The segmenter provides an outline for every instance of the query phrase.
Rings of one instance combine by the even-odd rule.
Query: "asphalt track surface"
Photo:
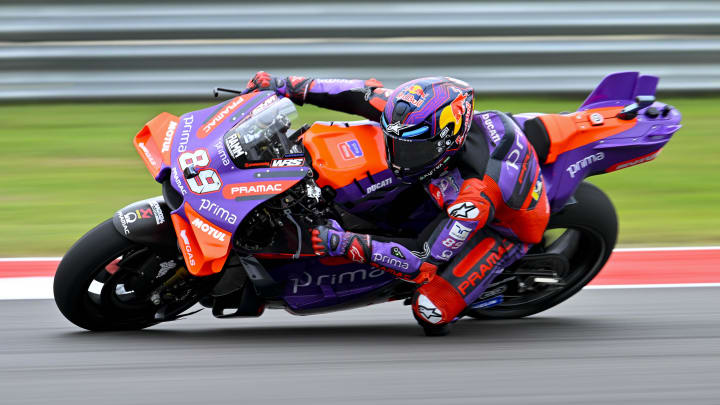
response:
[[[456,324],[450,337],[425,338],[401,303],[389,303],[353,311],[296,318],[282,311],[268,311],[260,319],[214,320],[206,310],[183,320],[132,333],[91,333],[80,330],[61,317],[52,300],[0,300],[0,404],[195,404],[230,403],[355,404],[403,403],[418,404],[584,404],[588,403],[719,404],[720,396],[720,289],[713,287],[610,289],[585,290],[555,309],[523,320],[495,321],[462,320]]]

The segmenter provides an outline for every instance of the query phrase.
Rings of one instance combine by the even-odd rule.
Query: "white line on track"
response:
[[[21,277],[19,278],[0,278],[0,300],[33,299],[53,299],[53,277]]]
[[[53,277],[22,277],[20,278],[0,278],[0,300],[37,299],[53,299]],[[647,284],[625,285],[593,285],[587,286],[583,289],[594,290],[625,289],[673,288],[717,287],[720,287],[720,283],[691,283],[687,284]]]

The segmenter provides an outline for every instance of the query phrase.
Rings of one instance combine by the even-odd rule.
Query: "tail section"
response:
[[[553,212],[561,209],[584,178],[633,166],[652,160],[680,127],[681,115],[674,107],[655,100],[655,93],[659,79],[655,76],[641,75],[637,72],[619,72],[607,76],[591,93],[576,112],[567,114],[542,114],[525,120],[524,129],[543,163],[542,172]]]
[[[577,111],[584,111],[589,109],[616,106],[624,106],[633,103],[637,96],[654,96],[659,81],[659,77],[648,75],[640,75],[639,72],[618,72],[606,76],[598,86],[593,90]]]

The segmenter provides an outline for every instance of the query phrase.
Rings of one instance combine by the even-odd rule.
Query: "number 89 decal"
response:
[[[218,191],[222,186],[221,180],[215,169],[207,168],[199,171],[197,176],[185,179],[190,189],[193,193],[200,194],[208,193]],[[181,170],[185,171],[186,168],[193,166],[198,169],[208,166],[210,163],[210,159],[208,153],[205,149],[198,149],[191,152],[186,152],[180,155],[178,159]]]

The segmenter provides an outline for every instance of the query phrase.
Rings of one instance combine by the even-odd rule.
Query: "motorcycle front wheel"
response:
[[[206,285],[214,280],[203,280],[199,282],[189,275],[179,254],[173,257],[158,253],[151,248],[130,241],[116,231],[111,220],[107,220],[90,231],[74,244],[61,260],[55,275],[53,288],[56,305],[64,316],[77,326],[92,331],[139,330],[167,320],[171,320],[197,302],[207,290]]]

